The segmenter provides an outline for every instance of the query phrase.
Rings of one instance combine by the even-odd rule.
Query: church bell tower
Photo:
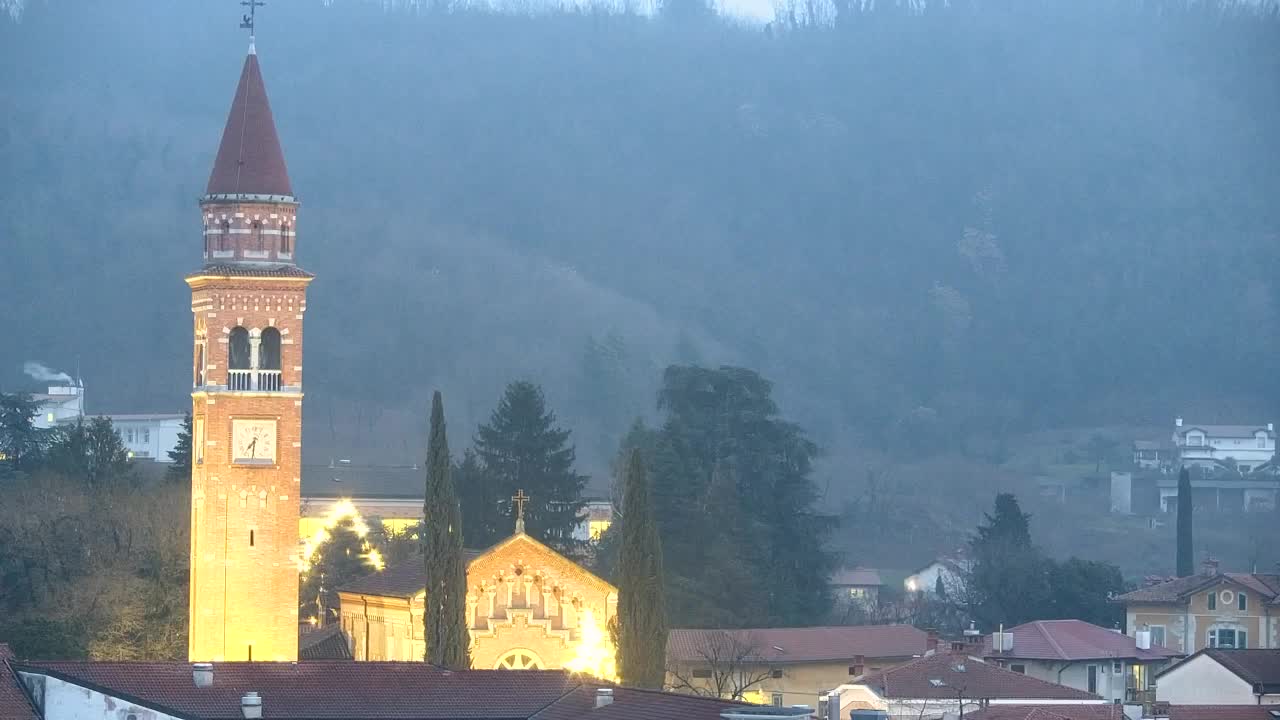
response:
[[[193,422],[189,634],[190,661],[296,661],[298,652],[299,512],[300,507],[303,319],[311,274],[297,267],[297,203],[290,182],[255,50],[250,44],[205,194],[200,201],[203,230],[203,267],[185,278],[191,289],[194,326],[192,414]]]

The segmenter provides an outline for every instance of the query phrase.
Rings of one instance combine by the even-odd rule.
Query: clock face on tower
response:
[[[238,464],[247,464],[274,465],[276,461],[276,420],[236,418],[232,420],[232,462]]]

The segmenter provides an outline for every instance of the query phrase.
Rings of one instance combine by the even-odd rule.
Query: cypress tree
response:
[[[433,396],[428,450],[423,532],[426,586],[424,617],[427,662],[451,669],[467,669],[470,665],[468,654],[468,632],[465,620],[466,572],[462,551],[461,513],[458,498],[453,485],[441,394],[437,390]]]
[[[1180,469],[1177,500],[1176,551],[1176,569],[1178,577],[1186,577],[1193,574],[1192,498],[1192,491],[1189,471],[1185,466]]]
[[[619,594],[618,609],[618,671],[623,684],[637,687],[661,689],[665,678],[665,658],[667,634],[663,586],[662,551],[644,466],[639,450],[633,450],[626,468],[621,524],[622,533],[618,579]]]

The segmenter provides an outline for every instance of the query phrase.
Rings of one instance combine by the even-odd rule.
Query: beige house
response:
[[[1199,574],[1156,583],[1117,597],[1116,601],[1125,604],[1128,633],[1133,637],[1140,630],[1150,631],[1150,643],[1189,655],[1205,648],[1280,648],[1280,574],[1222,573],[1217,571],[1216,563],[1208,562]]]
[[[806,705],[814,708],[824,692],[866,672],[879,672],[921,656],[936,646],[938,640],[921,630],[905,625],[715,630],[671,629],[667,646],[667,687],[677,692],[745,700],[758,704],[782,707]]]
[[[607,626],[616,613],[617,589],[521,531],[487,550],[468,555],[466,616],[470,631],[472,667],[478,669],[561,669],[580,654],[582,643],[608,643],[607,657],[613,657]],[[423,661],[425,654],[423,615],[425,594],[424,565],[420,557],[359,579],[339,589],[341,627],[351,641],[353,658],[360,661],[379,660]]]
[[[1280,714],[1280,649],[1227,650],[1221,649],[1207,649],[1164,671],[1157,678],[1157,701],[1179,705],[1270,706]]]

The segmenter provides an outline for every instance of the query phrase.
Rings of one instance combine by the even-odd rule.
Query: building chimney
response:
[[[1274,432],[1274,423],[1272,422],[1268,422],[1266,427],[1268,432]]]
[[[213,664],[208,662],[193,663],[192,668],[194,685],[198,688],[207,688],[212,686],[214,677]]]
[[[1149,650],[1151,646],[1151,632],[1147,629],[1138,630],[1135,636],[1135,643],[1137,648],[1143,650]]]
[[[1214,576],[1218,574],[1219,561],[1215,558],[1209,557],[1202,561],[1201,568],[1201,574],[1205,576]]]
[[[257,692],[247,692],[241,699],[241,708],[243,716],[246,720],[259,720],[262,716],[262,699]]]
[[[1175,427],[1180,428],[1183,426],[1183,419],[1180,415],[1175,418]]]
[[[611,688],[596,688],[595,704],[595,708],[601,708],[612,704],[614,700],[613,689]]]
[[[821,716],[822,720],[840,720],[841,698],[841,693],[838,691],[829,691],[826,696],[826,712]]]

